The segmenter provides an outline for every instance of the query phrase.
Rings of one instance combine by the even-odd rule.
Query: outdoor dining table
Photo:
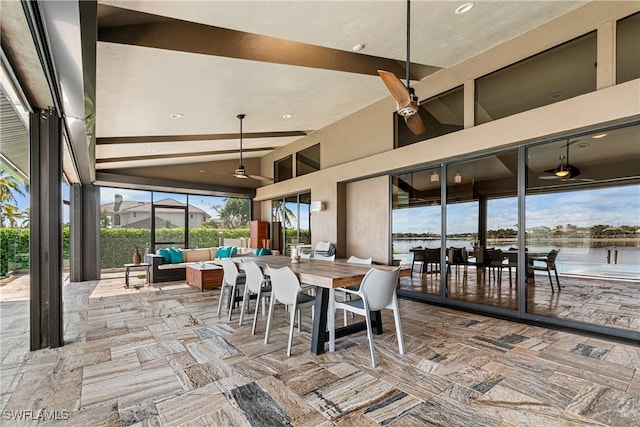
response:
[[[315,312],[312,329],[311,353],[318,355],[325,352],[325,343],[329,341],[329,352],[335,351],[335,339],[366,329],[366,322],[360,322],[335,329],[335,289],[360,284],[366,273],[373,267],[386,270],[390,270],[397,267],[382,265],[365,265],[348,263],[344,260],[337,260],[333,262],[310,259],[301,259],[295,264],[289,257],[268,255],[256,257],[233,257],[232,260],[237,263],[239,270],[243,269],[243,261],[254,261],[261,269],[265,275],[269,274],[268,267],[275,268],[289,267],[297,276],[303,285],[311,285],[316,287]],[[374,334],[382,334],[382,323],[380,311],[371,312],[372,326]],[[400,270],[400,276],[410,276],[410,268],[404,268]]]

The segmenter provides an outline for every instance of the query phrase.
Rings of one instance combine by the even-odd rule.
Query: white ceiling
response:
[[[389,95],[378,76],[222,57],[98,41],[96,112],[98,169],[117,173],[118,168],[186,164],[231,159],[238,156],[228,153],[217,155],[213,151],[238,149],[238,139],[153,142],[100,145],[101,138],[116,137],[236,133],[240,130],[236,114],[245,113],[244,132],[312,131],[322,128]],[[358,43],[365,44],[364,54],[404,61],[406,52],[405,1],[102,1],[98,3],[209,25],[348,51]],[[450,67],[584,5],[587,1],[478,1],[468,14],[456,15],[453,11],[464,1],[412,1],[411,62],[440,67]],[[281,138],[244,138],[244,149],[271,148],[290,143],[300,137],[289,136]],[[265,150],[244,154],[248,157],[263,156]],[[181,153],[208,153],[203,155],[181,157]],[[173,113],[184,114],[180,119],[168,118]],[[281,117],[286,113],[294,115],[289,120]],[[138,160],[126,161],[133,155]]]

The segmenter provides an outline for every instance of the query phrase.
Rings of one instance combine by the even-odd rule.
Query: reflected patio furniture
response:
[[[425,266],[425,272],[429,274],[439,273],[440,269],[441,249],[439,248],[426,248],[425,250],[426,252],[424,264]],[[428,268],[431,266],[431,269]]]
[[[486,261],[485,265],[489,272],[489,279],[490,281],[492,272],[494,279],[498,285],[501,285],[502,275],[502,270],[505,266],[504,261],[505,257],[501,249],[486,249]]]
[[[450,274],[450,270],[452,266],[456,266],[456,277],[460,276],[459,275],[459,267],[462,266],[464,267],[464,271],[463,276],[465,280],[467,276],[467,268],[469,265],[469,261],[467,252],[465,247],[461,247],[463,248],[449,247],[447,253],[447,274]]]
[[[518,283],[517,280],[518,279],[517,274],[517,269],[518,265],[517,258],[518,260],[517,248],[511,247],[509,250],[503,253],[505,258],[505,263],[504,268],[508,268],[509,276],[509,286],[512,287],[512,267],[515,271],[516,285]]]
[[[548,274],[551,288],[553,294],[554,290],[552,279],[551,272],[553,269],[555,276],[559,292],[561,290],[555,261],[558,254],[560,250],[551,250],[547,256],[543,257],[531,257],[530,259],[533,270],[538,271],[546,271]]]
[[[411,248],[410,251],[413,255],[412,265],[411,267],[411,271],[413,274],[415,263],[420,263],[420,272],[421,274],[425,266],[426,256],[426,251],[424,248],[420,247],[415,247],[417,248]]]

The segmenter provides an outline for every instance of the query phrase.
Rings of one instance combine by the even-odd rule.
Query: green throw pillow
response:
[[[264,249],[262,248],[257,248],[255,252],[255,255],[258,256],[262,256],[263,254]]]
[[[184,262],[183,254],[182,249],[178,248],[173,248],[173,247],[169,249],[170,261],[170,263],[175,264]]]
[[[169,248],[160,248],[162,249],[158,249],[157,254],[158,255],[162,256],[163,262],[164,264],[168,264],[171,263],[170,252]]]
[[[217,253],[217,257],[220,258],[227,258],[231,256],[231,248],[229,247],[219,247]]]
[[[272,255],[272,250],[268,248],[263,248],[261,256],[262,255]]]

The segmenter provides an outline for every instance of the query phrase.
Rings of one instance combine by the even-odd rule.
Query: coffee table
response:
[[[218,288],[222,285],[223,275],[223,268],[217,265],[207,264],[193,263],[191,264],[186,264],[186,283],[197,287],[202,291]]]

